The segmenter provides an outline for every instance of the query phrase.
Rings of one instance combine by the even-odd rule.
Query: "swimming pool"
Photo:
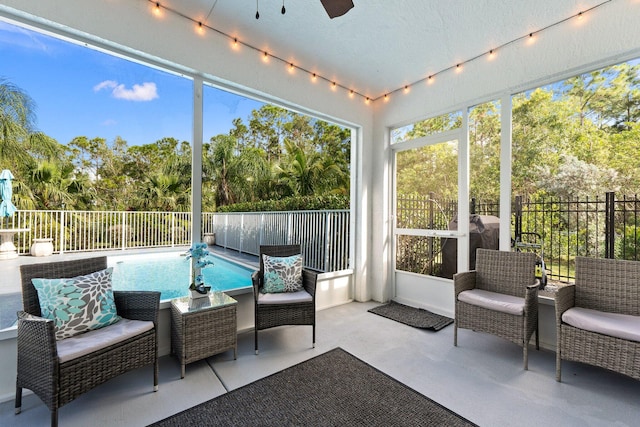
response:
[[[114,267],[112,281],[114,290],[153,290],[161,292],[161,301],[188,295],[190,261],[185,258],[184,253],[177,253],[173,252],[149,255],[129,255],[108,257],[108,265]],[[251,275],[254,270],[214,255],[210,255],[215,265],[203,269],[202,271],[206,285],[210,285],[213,291],[228,291],[252,286]]]

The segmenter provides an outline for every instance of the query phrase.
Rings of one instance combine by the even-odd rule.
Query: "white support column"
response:
[[[195,77],[193,83],[193,130],[192,162],[191,179],[192,187],[191,201],[192,223],[191,230],[191,242],[201,242],[202,238],[201,232],[202,224],[201,214],[202,212],[202,155],[203,133],[203,79],[199,77]]]
[[[499,249],[503,251],[511,251],[511,187],[512,183],[511,179],[512,169],[512,146],[511,142],[512,136],[512,103],[511,96],[507,94],[501,98],[501,136],[500,159],[500,222]]]
[[[457,240],[457,272],[469,271],[469,253],[470,243],[469,228],[470,230],[469,221],[470,209],[469,205],[470,167],[469,153],[468,108],[462,111],[462,129],[458,143],[458,231],[460,235]]]

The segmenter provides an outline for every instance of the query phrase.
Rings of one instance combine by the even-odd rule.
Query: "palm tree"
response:
[[[0,159],[3,163],[3,167],[16,169],[20,163],[25,162],[29,157],[26,147],[27,140],[34,126],[35,118],[34,112],[35,106],[33,101],[28,94],[5,79],[0,78]]]
[[[343,171],[332,158],[322,155],[316,151],[306,152],[300,147],[288,140],[285,143],[286,159],[275,167],[276,173],[278,177],[291,191],[291,195],[302,196],[309,196],[317,193],[334,192],[342,192],[338,189],[344,185]]]

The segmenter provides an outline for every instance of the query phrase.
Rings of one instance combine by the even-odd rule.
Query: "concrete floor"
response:
[[[187,366],[186,377],[181,381],[179,365],[172,356],[161,358],[159,391],[153,394],[151,368],[143,368],[116,378],[60,408],[60,426],[143,426],[190,407],[339,346],[412,388],[482,426],[637,426],[640,422],[640,382],[605,370],[568,362],[563,363],[564,383],[555,382],[555,355],[551,352],[530,350],[529,371],[522,370],[521,349],[515,345],[492,336],[467,330],[459,330],[459,347],[453,347],[453,325],[435,333],[412,328],[366,312],[377,303],[351,303],[318,312],[317,347],[311,348],[311,328],[287,326],[261,332],[261,351],[256,357],[253,350],[253,332],[239,335],[238,359],[234,361],[231,351]],[[0,426],[48,426],[49,411],[37,397],[30,395],[23,399],[22,414],[14,415],[13,402],[0,403]]]

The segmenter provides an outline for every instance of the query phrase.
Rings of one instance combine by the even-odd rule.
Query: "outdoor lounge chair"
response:
[[[17,415],[20,411],[22,400],[22,388],[30,389],[49,407],[51,414],[51,425],[56,427],[58,420],[58,409],[93,388],[125,372],[150,364],[154,365],[153,374],[154,392],[158,385],[158,347],[157,328],[160,292],[113,291],[117,314],[124,319],[104,328],[56,341],[54,322],[41,317],[41,310],[37,292],[32,282],[33,278],[55,279],[60,278],[72,278],[102,270],[107,267],[106,256],[88,259],[26,265],[20,266],[24,311],[18,312],[17,349],[17,373],[15,406]],[[59,354],[60,343],[69,340],[75,340],[76,345],[84,338],[99,331],[109,334],[109,344],[105,346],[105,342],[98,342],[104,335],[93,334],[93,341],[83,354],[64,357]],[[146,331],[138,332],[124,331],[122,324],[136,330],[143,323]],[[128,332],[126,339],[122,340],[121,332]],[[127,319],[146,322],[122,322]],[[151,321],[154,325],[149,329]]]
[[[455,304],[454,345],[457,346],[458,327],[489,333],[511,341],[523,347],[523,356],[524,370],[528,369],[528,344],[533,333],[536,332],[536,348],[539,349],[538,328],[538,283],[535,277],[536,254],[532,253],[477,249],[475,270],[454,274]]]
[[[253,273],[252,278],[254,294],[255,318],[255,351],[258,355],[258,331],[282,325],[312,325],[312,346],[315,347],[315,325],[316,321],[315,300],[317,277],[317,273],[309,269],[303,268],[302,273],[303,290],[298,293],[287,292],[267,295],[262,292],[264,283],[264,262],[263,255],[278,257],[286,257],[301,254],[300,245],[282,245],[278,246],[260,246],[260,270]],[[299,298],[301,293],[304,298]]]
[[[561,370],[562,360],[576,361],[608,369],[640,380],[640,262],[634,261],[575,257],[575,285],[560,286],[555,296],[557,341],[556,356],[556,380],[561,382]]]

